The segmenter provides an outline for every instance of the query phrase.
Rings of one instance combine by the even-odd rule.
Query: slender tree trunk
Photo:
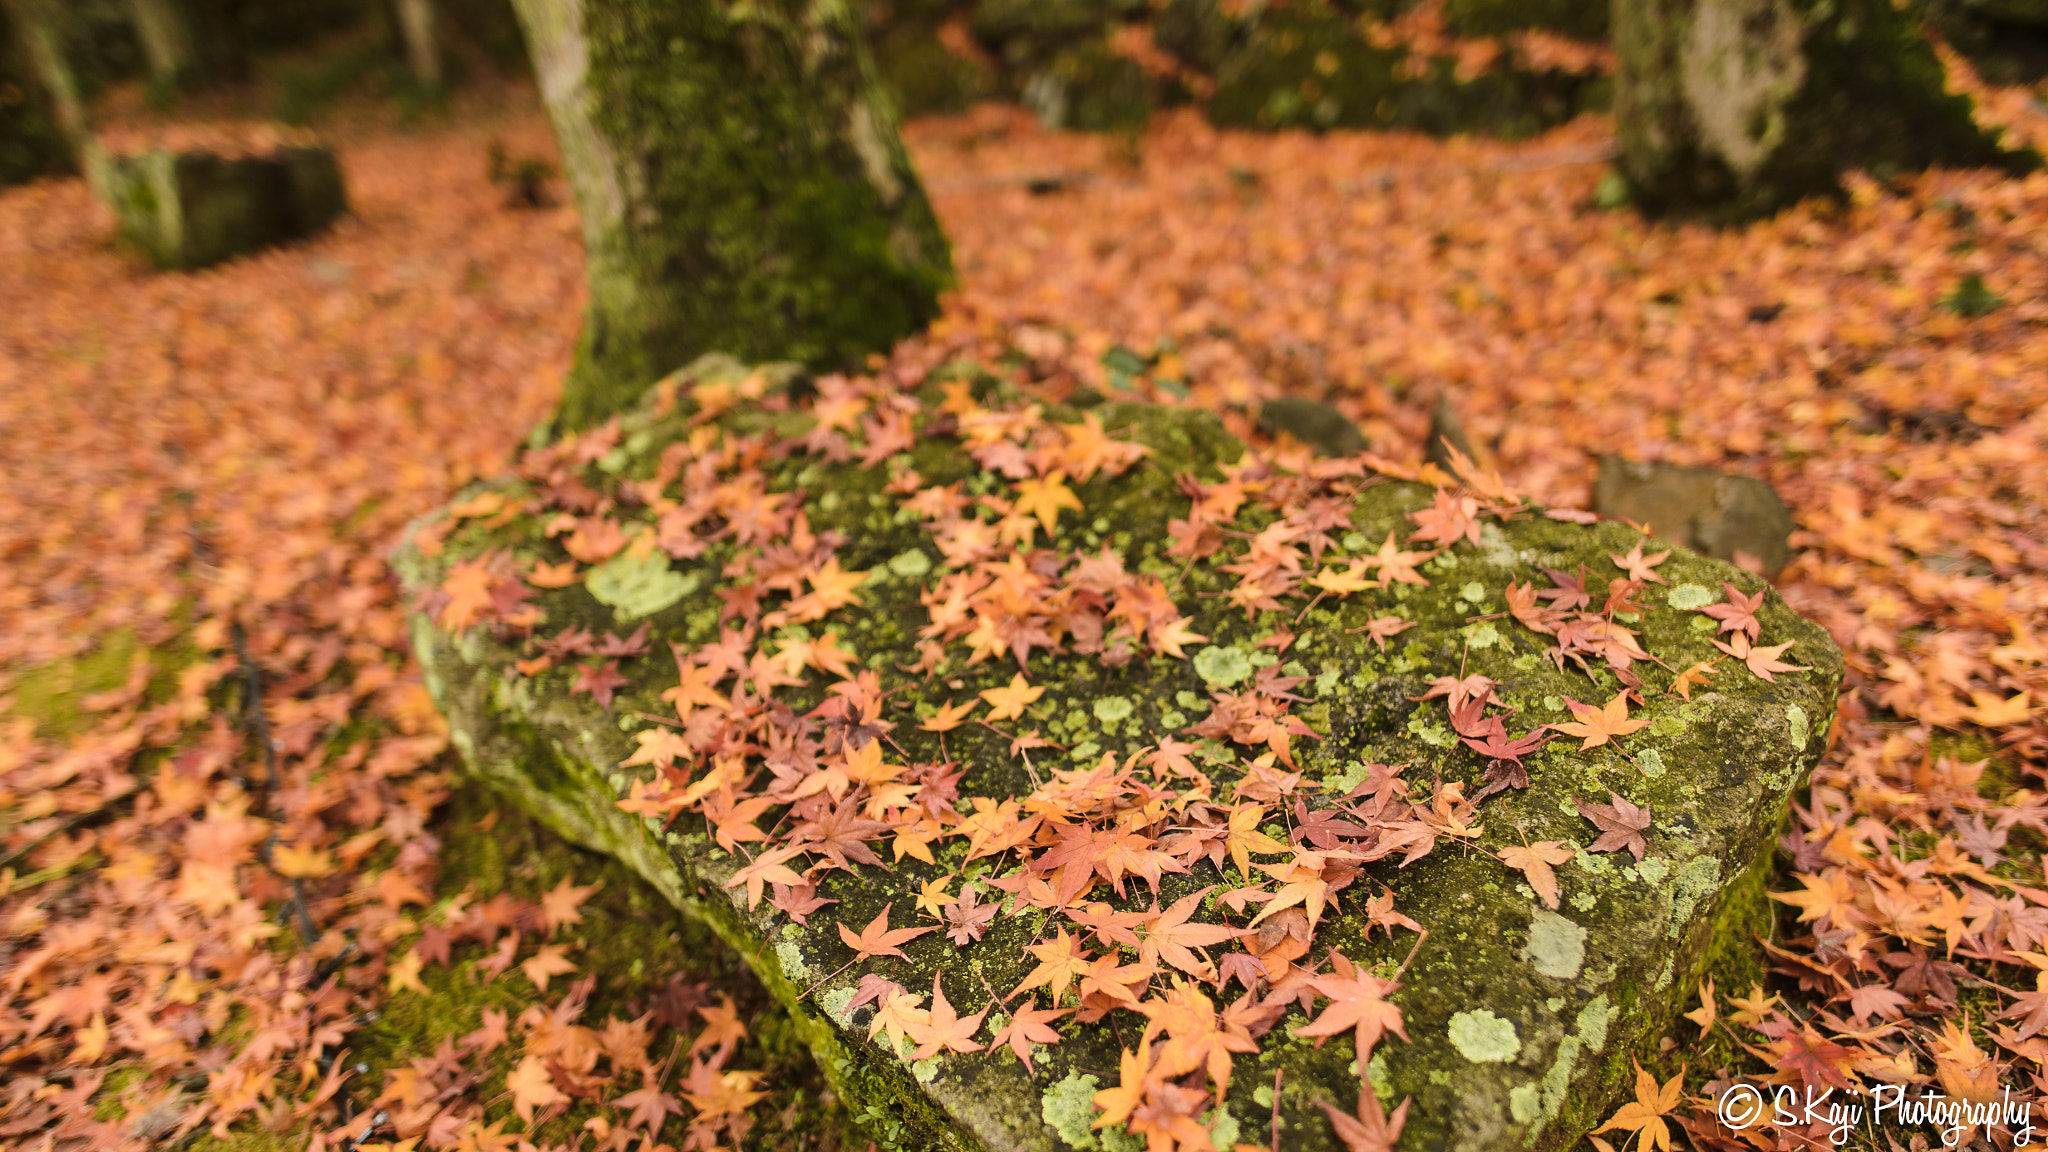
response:
[[[397,14],[401,33],[405,43],[409,65],[416,81],[425,89],[432,91],[440,89],[443,79],[440,52],[435,30],[436,10],[434,0],[397,0]]]
[[[819,366],[853,365],[919,327],[936,313],[936,293],[951,277],[949,250],[897,135],[895,119],[861,44],[845,0],[515,0],[584,226],[589,288],[584,330],[558,418],[566,428],[588,426],[622,407],[655,379],[706,350],[720,349],[750,360],[793,359]]]
[[[198,59],[187,13],[177,0],[129,0],[130,10],[152,80],[163,88],[172,88],[192,80],[198,72]]]
[[[65,55],[58,15],[47,0],[0,0],[6,7],[9,17],[20,30],[30,62],[48,94],[57,124],[77,156],[83,161],[90,139],[85,108],[75,76]]]
[[[1945,93],[1943,68],[1911,16],[1888,0],[1613,0],[1613,29],[1618,60],[1615,104],[1623,172],[1644,209],[1731,218],[1767,213],[1808,195],[1836,191],[1843,172],[1862,167],[1883,178],[1935,164],[2026,166],[2027,157],[2002,150],[1995,136],[1974,124],[1968,98]]]

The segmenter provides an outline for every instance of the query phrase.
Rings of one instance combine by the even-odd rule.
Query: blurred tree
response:
[[[0,3],[0,186],[22,182],[66,168],[75,160],[69,142],[57,125],[53,103],[39,77],[21,30],[15,25],[10,4]]]
[[[1917,25],[1917,16],[1887,0],[1613,0],[1612,26],[1618,60],[1615,101],[1622,170],[1636,202],[1647,210],[1732,218],[1768,213],[1808,195],[1837,190],[1842,172],[1861,167],[1882,178],[1936,164],[2025,166],[2038,160],[2002,149],[1995,136],[1974,124],[1969,98],[1945,92],[1943,67]]]
[[[437,92],[443,85],[441,54],[436,32],[437,12],[434,0],[397,0],[398,23],[406,49],[408,63],[414,79],[424,91]]]
[[[588,427],[629,402],[649,383],[706,350],[721,349],[747,360],[796,359],[819,367],[854,366],[935,316],[937,291],[951,278],[949,249],[897,135],[895,116],[858,38],[846,0],[765,0],[732,6],[718,0],[515,0],[582,220],[589,290],[583,333],[556,422],[567,428]]]
[[[11,22],[18,31],[30,62],[50,99],[55,120],[74,154],[82,158],[89,147],[90,139],[85,105],[76,76],[65,53],[60,14],[50,0],[0,0]]]
[[[142,45],[152,81],[162,91],[172,90],[193,79],[198,71],[197,51],[188,14],[177,0],[128,0],[137,35]]]

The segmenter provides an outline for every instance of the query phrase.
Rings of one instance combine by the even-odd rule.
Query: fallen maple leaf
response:
[[[1007,1044],[1028,1070],[1031,1066],[1031,1047],[1035,1044],[1057,1044],[1062,1038],[1050,1024],[1073,1009],[1036,1009],[1034,999],[1028,998],[1023,1005],[1015,1010],[1009,1022],[994,1034],[989,1044],[990,1049]]]
[[[1313,978],[1310,983],[1316,992],[1333,1002],[1315,1021],[1295,1029],[1297,1036],[1324,1037],[1353,1032],[1359,1073],[1363,1077],[1373,1049],[1385,1034],[1390,1033],[1408,1041],[1401,1010],[1384,999],[1401,985],[1372,976],[1366,969],[1356,966],[1339,950],[1329,954],[1335,970],[1333,975]]]
[[[1611,791],[1611,803],[1603,804],[1575,801],[1579,812],[1601,830],[1602,835],[1585,849],[1590,852],[1602,853],[1627,849],[1637,862],[1641,862],[1648,847],[1642,833],[1651,827],[1652,815],[1649,807],[1639,807]]]
[[[536,954],[520,964],[521,970],[538,989],[545,990],[552,976],[576,971],[576,965],[566,958],[567,950],[574,945],[573,941],[568,944],[544,944]]]
[[[1045,688],[1041,686],[1031,686],[1019,672],[1014,675],[1010,685],[1000,688],[983,690],[978,694],[991,705],[991,711],[987,719],[992,721],[1019,718],[1023,713],[1025,706],[1036,701],[1044,694]]]
[[[1580,751],[1607,744],[1612,737],[1630,734],[1648,726],[1650,721],[1628,719],[1627,693],[1618,694],[1605,705],[1598,708],[1567,698],[1566,703],[1577,718],[1574,722],[1546,725],[1549,729],[1584,738]]]
[[[1737,632],[1731,639],[1732,644],[1724,644],[1717,640],[1712,642],[1717,648],[1743,661],[1753,674],[1768,682],[1775,682],[1775,673],[1786,671],[1811,671],[1810,667],[1787,664],[1776,659],[1792,646],[1792,641],[1774,645],[1753,647],[1745,634]]]
[[[1719,659],[1697,662],[1686,669],[1676,678],[1671,686],[1670,691],[1680,695],[1682,699],[1690,700],[1690,692],[1694,686],[1705,684],[1710,678]]]
[[[1563,847],[1557,841],[1541,841],[1527,846],[1510,846],[1498,854],[1503,863],[1524,873],[1531,887],[1550,909],[1559,908],[1559,886],[1553,867],[1570,861],[1576,854],[1572,849]]]
[[[935,972],[933,980],[933,1001],[925,1020],[907,1023],[906,1034],[919,1046],[911,1056],[912,1061],[926,1059],[943,1051],[966,1053],[980,1051],[985,1046],[972,1041],[989,1009],[989,1005],[972,1017],[960,1018],[944,996],[940,973]]]
[[[1317,1102],[1332,1123],[1347,1152],[1392,1152],[1405,1124],[1406,1114],[1413,1098],[1404,1098],[1391,1115],[1385,1112],[1375,1091],[1369,1085],[1361,1089],[1356,1115],[1342,1113],[1326,1101]]]
[[[907,958],[898,945],[939,929],[934,925],[890,930],[887,925],[891,905],[886,904],[875,918],[857,935],[840,922],[837,926],[843,942],[856,951],[856,960],[864,960],[876,956],[889,956]]]
[[[1618,566],[1622,568],[1627,579],[1644,583],[1669,583],[1654,571],[1655,567],[1670,556],[1670,549],[1645,558],[1642,552],[1643,541],[1639,539],[1627,555],[1610,554],[1610,559]]]
[[[926,719],[919,724],[921,730],[937,733],[949,732],[963,724],[966,718],[979,704],[971,699],[956,706],[950,701],[938,708],[934,715]]]
[[[1016,485],[1018,495],[1014,507],[1017,514],[1036,517],[1049,538],[1054,535],[1058,514],[1061,509],[1084,510],[1081,501],[1064,483],[1064,472],[1054,471],[1042,479],[1024,479]]]
[[[1664,1119],[1680,1101],[1682,1073],[1674,1076],[1661,1087],[1638,1063],[1636,1067],[1636,1099],[1622,1105],[1608,1121],[1594,1131],[1624,1130],[1637,1134],[1637,1148],[1657,1148],[1670,1152],[1672,1146],[1669,1128]]]
[[[542,1057],[536,1054],[527,1054],[506,1078],[505,1086],[512,1094],[515,1109],[523,1122],[529,1125],[533,1124],[535,1109],[550,1109],[570,1102],[570,1097],[555,1086]]]

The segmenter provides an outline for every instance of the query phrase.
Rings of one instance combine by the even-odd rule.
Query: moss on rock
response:
[[[1652,723],[1623,750],[1555,741],[1528,759],[1530,786],[1487,801],[1475,852],[1447,843],[1408,868],[1375,862],[1318,931],[1316,944],[1392,972],[1416,941],[1369,934],[1360,899],[1383,883],[1427,933],[1395,996],[1412,1042],[1382,1044],[1371,1064],[1375,1091],[1412,1098],[1408,1147],[1565,1148],[1601,1119],[1632,1076],[1631,1058],[1665,1032],[1708,964],[1739,944],[1791,792],[1819,757],[1843,666],[1827,635],[1768,594],[1760,616],[1765,634],[1813,669],[1766,682],[1731,668],[1688,701],[1656,693],[1635,715]],[[1127,1133],[1089,1133],[1074,1115],[1088,1078],[1112,1075],[1122,1045],[1112,1023],[1061,1023],[1062,1043],[1039,1048],[1029,1072],[1004,1048],[911,1063],[866,1033],[872,1007],[847,1010],[859,972],[833,924],[862,925],[892,903],[902,924],[923,882],[962,868],[958,845],[927,864],[822,876],[818,892],[839,902],[800,926],[724,887],[742,862],[718,849],[694,817],[665,828],[617,809],[636,771],[619,768],[672,676],[665,654],[621,662],[631,681],[608,712],[570,691],[567,671],[517,676],[514,648],[480,629],[454,636],[415,616],[413,644],[468,765],[569,839],[618,857],[749,960],[855,1113],[890,1147],[1041,1149],[1126,1146]],[[1301,771],[1335,790],[1357,782],[1364,762],[1410,763],[1409,778],[1477,781],[1486,764],[1443,730],[1441,703],[1417,701],[1431,677],[1463,671],[1492,677],[1518,728],[1567,719],[1563,699],[1605,700],[1620,687],[1607,670],[1563,672],[1540,654],[1545,641],[1509,621],[1471,619],[1498,609],[1506,585],[1548,568],[1604,571],[1639,538],[1628,527],[1524,517],[1486,526],[1483,547],[1462,544],[1423,566],[1431,582],[1308,609],[1284,658],[1255,643],[1281,623],[1221,610],[1229,577],[1204,564],[1189,568],[1173,594],[1210,641],[1189,660],[1138,661],[1118,669],[1076,654],[1035,654],[1031,669],[1047,731],[1076,761],[1147,746],[1200,713],[1209,685],[1239,663],[1299,665],[1304,715],[1321,738],[1296,743]],[[840,564],[872,573],[862,604],[820,622],[890,687],[905,718],[1010,680],[1009,662],[950,666],[936,690],[898,674],[925,619],[912,550],[939,564],[924,531],[882,490],[889,472],[792,457],[768,462],[773,489],[802,492],[812,527],[845,533]],[[1094,412],[1155,451],[1125,475],[1074,485],[1088,515],[1061,519],[1054,546],[1072,552],[1113,545],[1131,570],[1174,572],[1165,524],[1188,508],[1174,473],[1214,475],[1242,450],[1209,415],[1111,404]],[[1236,1064],[1233,1090],[1215,1124],[1263,1132],[1274,1110],[1252,1092],[1285,1071],[1277,1107],[1284,1146],[1315,1152],[1339,1146],[1317,1102],[1352,1108],[1358,1084],[1348,1039],[1318,1046],[1292,1013]],[[914,990],[937,978],[963,1015],[984,1006],[983,986],[1013,988],[1028,970],[1023,950],[1041,927],[1036,914],[999,917],[982,940],[962,948],[933,933],[864,966]],[[1559,870],[1563,901],[1551,911],[1491,854],[1539,838],[1583,846],[1596,835],[1575,802],[1605,800],[1612,789],[1653,810],[1649,859],[1582,854]],[[409,590],[436,587],[453,564],[495,548],[553,562],[563,555],[534,519],[460,527],[434,557],[407,543],[394,560]],[[1030,770],[995,733],[966,726],[948,734],[944,757],[962,762],[961,796],[1013,797],[1031,791]],[[655,634],[689,646],[716,638],[719,549],[674,568],[700,589],[644,618]],[[1358,492],[1345,551],[1365,551],[1432,498],[1422,485],[1379,482]],[[687,413],[647,403],[624,418],[616,476],[647,478],[666,445],[686,434]],[[1715,654],[1704,634],[1654,586],[1636,627],[1646,648],[1675,669]],[[1768,589],[1747,572],[1678,549],[1660,570],[1673,587]],[[579,584],[538,596],[549,628],[626,629]],[[925,436],[905,455],[928,483],[979,482],[980,470],[949,437]],[[743,409],[720,418],[729,429],[801,434],[807,417]],[[1383,652],[1358,630],[1370,615],[1391,610],[1416,623]],[[907,763],[941,759],[939,738],[901,721],[893,734]],[[1222,789],[1244,770],[1235,749],[1206,741],[1199,753]],[[1212,882],[1205,865],[1162,881],[1162,904]],[[814,685],[787,693],[800,712],[824,698]],[[692,371],[729,376],[738,366],[722,361]]]
[[[1451,58],[1412,60],[1407,49],[1373,45],[1352,21],[1335,12],[1309,5],[1288,7],[1260,19],[1221,64],[1207,114],[1218,125],[1272,129],[1401,128],[1442,135],[1476,131],[1510,138],[1531,135],[1566,121],[1585,108],[1595,80],[1563,73],[1499,68],[1463,79]]]

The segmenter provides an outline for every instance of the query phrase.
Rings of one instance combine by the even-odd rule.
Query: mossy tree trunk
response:
[[[198,57],[188,12],[178,0],[129,0],[129,8],[138,38],[142,46],[152,82],[162,89],[169,90],[194,80],[198,72]]]
[[[1910,14],[1887,0],[1614,0],[1612,26],[1618,58],[1616,100],[1621,168],[1642,208],[1731,219],[1767,213],[1809,195],[1837,190],[1842,172],[1860,167],[1882,177],[1935,165],[2024,164],[1973,121],[1968,98],[1944,92],[1944,70]]]
[[[914,330],[935,314],[937,292],[951,276],[947,244],[898,139],[894,114],[859,41],[848,0],[765,0],[732,6],[718,0],[515,0],[583,222],[590,293],[583,334],[557,421],[567,428],[588,426],[629,403],[651,381],[713,348],[756,359],[794,358],[816,366],[849,365]]]

